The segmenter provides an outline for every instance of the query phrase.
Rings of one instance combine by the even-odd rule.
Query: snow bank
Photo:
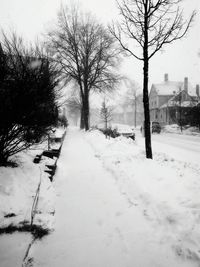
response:
[[[196,135],[200,136],[200,133],[198,127],[196,127],[184,126],[182,131],[181,133],[181,129],[180,126],[176,124],[171,124],[173,125],[167,125],[162,128],[162,132],[171,133],[181,134],[190,135]]]
[[[0,167],[0,227],[5,227],[11,224],[11,223],[16,226],[21,222],[25,221],[30,222],[31,218],[31,210],[36,191],[41,177],[41,182],[39,202],[34,222],[36,224],[44,226],[48,228],[52,228],[54,209],[54,190],[53,186],[48,177],[48,174],[44,172],[46,164],[55,162],[54,160],[43,157],[42,158],[41,164],[34,164],[33,161],[34,158],[37,154],[43,152],[40,150],[32,149],[22,152],[13,157],[13,160],[18,163],[18,167],[13,168],[9,167]]]
[[[44,156],[43,155],[39,164],[34,164],[33,161],[36,155],[40,155],[48,146],[47,140],[41,144],[35,145],[31,148],[12,157],[13,161],[17,162],[18,166],[14,168],[10,167],[0,167],[0,228],[5,227],[11,224],[15,226],[24,221],[30,222],[31,218],[31,212],[32,206],[38,185],[41,178],[41,184],[40,189],[39,200],[36,213],[34,220],[34,224],[40,225],[46,228],[53,228],[54,220],[54,201],[55,197],[54,186],[50,181],[49,174],[44,171],[47,170],[46,165],[54,165],[57,158],[53,159]],[[66,130],[62,128],[57,128],[54,132],[54,137],[61,138]],[[60,147],[60,142],[51,144],[54,149]]]
[[[114,139],[106,139],[104,135],[97,131],[93,131],[85,134],[85,138],[91,145],[95,152],[95,156],[99,158],[106,169],[111,172],[122,195],[128,200],[130,207],[135,206],[141,206],[145,217],[152,226],[152,231],[151,235],[159,235],[160,243],[168,243],[170,248],[179,256],[200,264],[200,253],[199,249],[200,243],[200,201],[199,197],[200,187],[200,167],[191,163],[176,160],[163,153],[154,153],[154,160],[145,159],[144,151],[132,140],[121,137]]]
[[[61,128],[56,128],[53,133],[51,133],[50,137],[53,138],[62,138],[63,135],[65,131],[65,128],[63,128],[59,127]]]

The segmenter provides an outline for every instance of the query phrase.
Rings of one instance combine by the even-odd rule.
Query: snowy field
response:
[[[53,267],[57,266],[84,267],[167,267],[171,266],[178,267],[200,267],[200,201],[199,194],[200,190],[199,141],[198,136],[186,137],[172,136],[168,133],[153,136],[153,142],[154,160],[145,159],[144,146],[144,138],[136,131],[136,141],[122,137],[106,139],[103,134],[95,130],[87,133],[74,129],[69,129],[62,149],[61,156],[58,162],[58,168],[53,184],[46,177],[41,178],[45,181],[40,206],[41,212],[38,213],[38,220],[53,228],[53,232],[42,240],[35,243],[30,251],[30,256],[33,260],[33,266]],[[20,154],[19,158],[23,167],[13,169],[12,174],[7,172],[6,168],[0,169],[1,187],[0,197],[1,203],[1,225],[12,221],[16,222],[30,218],[30,205],[32,201],[31,196],[36,189],[40,175],[40,169],[32,163],[34,151]],[[1,267],[12,267],[11,262],[5,254],[9,241],[4,234],[0,242],[0,261],[6,263]],[[24,255],[22,240],[27,243],[29,238],[25,235],[15,239],[12,244],[21,244],[21,259]],[[9,218],[3,216],[14,212],[17,216]],[[49,219],[55,208],[55,221]]]

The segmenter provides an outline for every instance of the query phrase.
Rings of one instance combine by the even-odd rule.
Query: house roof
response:
[[[158,84],[152,84],[152,89],[153,87],[156,91],[158,95],[162,96],[172,95],[177,94],[181,89],[181,91],[184,90],[184,82],[169,81]],[[188,91],[189,95],[194,96],[196,96],[196,89],[192,87],[192,86],[189,82],[188,85]]]
[[[161,106],[160,109],[164,108],[177,106],[186,107],[194,107],[195,105],[195,103],[191,101],[183,101],[182,100],[181,105],[179,101],[172,102],[172,99],[169,100],[169,101]]]
[[[183,87],[183,82],[177,82],[167,81],[169,82],[165,82],[158,84],[152,84],[152,89],[153,87],[156,91],[158,95],[173,95],[173,94],[178,92],[179,89]]]
[[[178,97],[180,94],[179,92],[178,94],[177,94],[173,96],[164,104],[159,108],[173,107],[175,106],[190,107],[194,107],[197,103],[197,99],[193,97],[192,98],[189,94],[189,101],[188,99],[180,102],[180,99],[179,101]],[[181,94],[183,94],[183,93],[188,94],[184,91],[181,91]]]

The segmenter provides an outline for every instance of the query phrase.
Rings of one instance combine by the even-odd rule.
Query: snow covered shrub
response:
[[[34,143],[40,141],[43,136],[48,132],[51,126],[56,124],[58,116],[57,99],[57,94],[56,90],[57,82],[57,74],[54,67],[50,62],[48,58],[40,54],[38,49],[26,49],[21,39],[17,38],[15,34],[9,40],[5,35],[0,50],[0,165],[5,165],[9,157],[27,148]]]
[[[102,132],[103,132],[106,137],[108,136],[114,138],[118,137],[119,136],[119,132],[118,134],[117,129],[113,129],[110,127],[106,129],[98,129]]]

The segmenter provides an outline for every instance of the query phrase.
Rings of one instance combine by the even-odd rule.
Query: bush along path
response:
[[[4,235],[0,238],[0,261],[4,267],[13,266],[15,261],[18,267],[19,259],[21,257],[22,266],[32,266],[32,260],[29,256],[30,249],[36,240],[42,239],[44,236],[49,234],[53,228],[54,224],[54,217],[55,209],[54,205],[55,195],[54,186],[51,182],[55,173],[62,146],[66,133],[66,129],[58,129],[51,139],[51,146],[48,151],[55,151],[53,157],[47,157],[45,154],[48,150],[41,151],[41,148],[35,148],[26,152],[20,153],[18,157],[21,162],[19,166],[15,168],[1,167],[0,172],[0,225],[0,234]],[[13,262],[11,264],[11,252],[6,250],[6,244],[8,243],[11,248],[15,242],[19,243],[23,238],[25,244],[27,242],[25,237],[26,233],[31,233],[31,238],[28,242],[27,248],[21,246],[20,251],[17,251],[13,258]],[[12,234],[12,241],[6,238],[7,234]],[[39,161],[35,163],[36,155],[40,155]],[[49,169],[53,166],[52,172],[48,172]],[[13,247],[13,251],[17,250]]]

